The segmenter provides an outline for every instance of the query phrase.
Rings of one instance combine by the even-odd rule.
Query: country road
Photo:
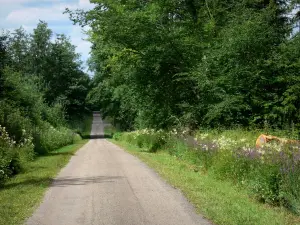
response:
[[[103,130],[104,124],[99,114],[94,114],[94,118],[91,135],[98,138],[92,139],[75,154],[71,159],[69,163],[59,174],[54,180],[51,186],[47,192],[42,203],[26,224],[31,225],[144,225],[195,225],[197,224],[206,225],[211,224],[195,213],[194,209],[187,201],[180,192],[169,185],[164,181],[154,172],[143,163],[135,157],[125,152],[117,146],[102,138],[104,135]]]

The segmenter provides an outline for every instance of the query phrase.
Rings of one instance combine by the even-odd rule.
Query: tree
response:
[[[97,0],[95,8],[87,12],[67,10],[72,20],[82,26],[90,25],[89,38],[93,44],[90,65],[96,74],[93,80],[93,88],[89,95],[91,101],[100,107],[104,115],[109,115],[119,122],[126,124],[125,128],[144,127],[168,129],[173,126],[185,126],[194,129],[200,126],[216,127],[221,126],[229,127],[237,125],[247,126],[251,125],[262,126],[266,123],[279,127],[285,126],[295,116],[283,114],[282,108],[286,101],[294,107],[292,111],[295,113],[297,108],[296,98],[289,93],[299,89],[290,89],[291,83],[283,82],[290,79],[286,73],[292,62],[287,59],[285,66],[279,69],[277,60],[285,54],[281,49],[290,42],[289,38],[293,24],[287,15],[291,4],[281,0],[227,1],[210,0],[202,1],[185,0],[179,1],[169,0],[141,1],[133,0],[123,1]],[[290,100],[283,101],[281,96],[288,96]]]
[[[23,28],[22,27],[15,30],[10,34],[9,41],[9,52],[11,64],[9,65],[14,68],[16,69],[14,70],[28,72],[30,71],[29,65],[30,61],[29,49],[30,47],[30,41],[29,36]]]
[[[7,57],[8,59],[7,52],[7,45],[6,40],[7,42],[7,36],[5,34],[1,34],[0,37],[0,97],[2,96],[3,92],[3,71],[7,63]]]
[[[34,30],[32,35],[31,36],[31,42],[30,47],[31,59],[30,63],[31,67],[31,71],[35,74],[39,76],[46,77],[47,75],[48,67],[47,63],[47,59],[50,53],[52,44],[51,43],[51,38],[53,34],[53,33],[48,27],[47,23],[43,21],[40,21],[36,28]]]

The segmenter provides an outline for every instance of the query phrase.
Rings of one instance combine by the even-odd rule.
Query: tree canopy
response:
[[[81,25],[90,27],[89,40],[93,43],[89,65],[95,72],[92,88],[88,95],[89,101],[100,109],[104,115],[108,115],[127,129],[138,127],[167,128],[180,125],[195,128],[202,126],[214,127],[249,126],[259,126],[288,127],[300,124],[299,104],[300,38],[298,33],[292,35],[297,12],[290,16],[298,2],[278,0],[245,0],[231,1],[207,0],[203,1],[193,0],[156,0],[152,1],[140,0],[94,0],[95,8],[85,12],[79,10],[74,12],[67,10],[72,20]]]
[[[39,147],[40,135],[51,127],[66,127],[69,119],[83,113],[87,110],[87,105],[85,100],[89,89],[90,78],[87,74],[83,72],[82,63],[79,59],[79,55],[75,51],[75,46],[72,45],[68,37],[59,34],[55,35],[48,27],[47,23],[41,21],[30,35],[22,27],[11,32],[2,32],[0,36],[0,54],[1,58],[0,65],[0,125],[5,128],[9,135],[16,141],[21,141],[24,137],[23,130],[29,131],[28,136],[34,136],[35,147],[38,152]]]

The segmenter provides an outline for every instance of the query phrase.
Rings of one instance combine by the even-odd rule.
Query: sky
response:
[[[93,5],[87,0],[0,0],[0,29],[6,29],[11,31],[22,26],[27,32],[32,32],[40,20],[47,22],[49,27],[54,33],[65,34],[70,37],[73,45],[77,46],[76,51],[81,54],[81,58],[85,63],[88,58],[91,44],[87,41],[84,40],[86,37],[79,26],[73,25],[69,19],[67,14],[63,14],[66,7],[72,10],[78,9],[78,8],[87,10],[93,8]],[[87,71],[87,67],[85,65],[85,71]]]

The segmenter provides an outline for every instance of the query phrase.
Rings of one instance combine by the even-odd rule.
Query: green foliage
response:
[[[168,150],[169,154],[177,158],[182,159],[182,158],[186,153],[189,150],[187,145],[181,140],[175,137],[169,137],[171,138],[167,141],[165,146],[161,146],[161,148],[163,147]]]
[[[268,145],[261,149],[257,149],[253,148],[255,139],[251,139],[254,133],[241,130],[234,130],[219,132],[198,133],[196,137],[191,139],[185,135],[186,131],[180,132],[175,130],[169,133],[161,131],[157,132],[153,130],[141,130],[133,132],[118,133],[113,136],[115,140],[128,143],[149,152],[157,152],[157,150],[167,151],[171,156],[189,163],[194,171],[205,173],[211,176],[224,181],[230,181],[248,191],[249,195],[261,202],[277,206],[284,206],[296,214],[299,215],[300,191],[299,181],[300,173],[300,165],[299,146],[292,146]]]
[[[103,0],[94,1],[95,8],[87,12],[67,10],[72,20],[82,26],[90,25],[89,38],[93,45],[91,53],[90,66],[95,73],[88,99],[91,104],[101,109],[103,116],[110,115],[116,124],[121,124],[123,129],[168,128],[175,126],[188,127],[194,129],[200,126],[215,127],[252,126],[282,128],[299,126],[299,60],[299,33],[290,38],[296,17],[287,16],[292,10],[295,3],[287,4],[283,1],[203,1],[160,1],[117,1]]]
[[[77,115],[81,113],[85,112],[85,99],[88,91],[89,85],[89,77],[81,70],[80,66],[79,55],[75,53],[75,48],[67,37],[63,35],[57,35],[55,42],[50,44],[50,51],[46,59],[47,64],[43,66],[43,72],[42,76],[45,83],[45,98],[47,102],[54,103],[58,102],[64,106],[68,115],[73,116]]]
[[[42,93],[40,93],[34,83],[35,78],[29,77],[31,78],[23,77],[21,74],[8,69],[4,71],[3,78],[3,86],[6,91],[3,99],[0,99],[1,110],[0,111],[0,124],[6,127],[9,134],[13,137],[15,141],[20,142],[23,137],[23,131],[26,130],[31,137],[32,135],[36,153],[46,153],[73,142],[73,132],[69,129],[62,127],[66,125],[63,108],[58,103],[52,107],[50,107],[44,102]]]
[[[37,126],[33,132],[33,136],[35,144],[35,150],[40,154],[44,154],[52,151],[64,146],[74,143],[74,139],[75,135],[72,130],[69,129],[64,127],[54,127],[48,123],[46,122],[45,122],[38,127]]]
[[[121,139],[129,143],[137,146],[144,149],[149,152],[155,152],[162,148],[167,142],[168,136],[169,135],[165,132],[161,131],[156,132],[153,130],[144,129],[146,130],[134,131],[136,132],[125,133],[121,135],[120,133],[115,133],[113,137],[114,139],[119,140]]]
[[[33,149],[32,138],[28,136],[24,129],[22,136],[22,140],[18,144],[10,137],[5,128],[0,125],[0,186],[2,186],[5,181],[10,177],[20,172],[28,161],[33,159],[34,153]]]
[[[287,171],[282,178],[283,181],[281,186],[280,195],[282,199],[283,204],[293,212],[299,215],[300,215],[300,194],[299,190],[300,190],[299,184],[300,176],[300,166],[299,164],[293,168],[292,171]]]
[[[18,72],[22,74],[22,79],[30,80],[35,85],[30,85],[39,91],[43,99],[47,102],[49,106],[60,104],[64,109],[68,116],[74,116],[86,111],[86,104],[85,99],[88,92],[90,79],[89,76],[82,71],[82,63],[79,59],[80,55],[75,52],[75,46],[72,45],[70,39],[64,35],[58,34],[54,36],[52,30],[49,29],[47,24],[41,20],[30,36],[22,27],[10,33],[9,32],[1,34],[1,44],[5,58],[1,71],[5,66],[10,68],[13,72]],[[15,79],[14,86],[19,82]]]
[[[261,225],[292,225],[299,224],[300,220],[299,216],[294,215],[290,213],[285,209],[281,207],[271,207],[252,200],[248,195],[246,190],[233,184],[231,181],[219,180],[209,174],[202,172],[195,164],[194,152],[190,151],[186,152],[185,157],[178,160],[178,158],[167,154],[167,151],[160,151],[155,154],[150,154],[133,145],[123,142],[112,140],[129,153],[134,155],[144,162],[150,167],[154,169],[161,177],[174,187],[180,190],[185,196],[195,207],[198,212],[210,221],[215,224],[250,225],[254,224]]]
[[[80,114],[87,111],[85,99],[89,88],[89,76],[82,71],[79,55],[75,53],[75,47],[71,44],[69,39],[63,35],[57,35],[54,41],[52,41],[53,33],[48,27],[46,23],[41,21],[34,30],[33,34],[28,34],[23,28],[17,29],[11,33],[8,32],[0,34],[0,133],[0,184],[2,184],[10,177],[20,172],[29,161],[33,159],[34,153],[42,154],[46,154],[61,147],[71,144],[81,139],[80,135],[68,127],[68,121]]]
[[[77,150],[87,143],[87,140],[83,140],[76,143],[56,150],[45,156],[38,156],[32,161],[27,161],[22,173],[16,175],[7,181],[1,189],[0,192],[1,205],[0,210],[1,217],[0,218],[0,225],[12,224],[17,225],[25,224],[25,222],[33,213],[42,200],[54,177],[56,177],[59,171],[66,165]]]

